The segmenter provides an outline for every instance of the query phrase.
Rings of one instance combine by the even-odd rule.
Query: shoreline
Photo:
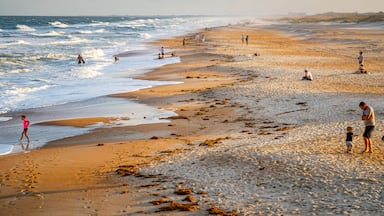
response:
[[[77,136],[88,132],[97,127],[119,127],[123,125],[132,125],[158,123],[165,122],[159,118],[166,118],[174,113],[165,111],[139,103],[133,100],[128,101],[124,98],[111,97],[110,95],[102,95],[86,99],[70,101],[66,103],[40,107],[34,107],[1,114],[3,121],[0,121],[0,126],[2,130],[0,145],[5,149],[9,146],[16,150],[6,154],[18,154],[23,152],[18,150],[18,138],[20,135],[20,115],[25,114],[31,118],[31,127],[28,133],[32,133],[31,137],[31,141],[33,149],[38,149],[45,146],[51,141],[64,138],[70,136]],[[134,74],[127,72],[132,78],[138,82],[146,82],[148,86],[144,86],[137,83],[128,89],[134,88],[130,91],[135,91],[160,85],[164,85],[177,84],[174,82],[162,82],[154,80],[142,80],[135,78],[140,75],[148,72],[149,68],[140,68],[141,73],[136,70]],[[163,67],[161,66],[178,62],[176,58],[170,60],[166,60],[157,67],[153,68]],[[129,113],[124,112],[129,107],[136,109]],[[105,106],[109,109],[105,112],[100,106]],[[74,121],[82,121],[82,123],[73,123]],[[129,55],[125,60],[129,61]],[[75,129],[80,128],[81,132]],[[149,48],[146,53],[150,52]],[[141,53],[134,53],[139,55]],[[141,114],[146,116],[140,116]]]
[[[86,190],[98,191],[95,187],[82,185],[89,189],[77,190],[78,186],[76,182],[82,179],[80,172],[75,168],[73,174],[66,178],[59,180],[48,174],[53,168],[49,163],[54,163],[53,167],[62,163],[59,176],[71,170],[71,166],[78,167],[91,166],[90,170],[97,170],[113,181],[106,184],[117,183],[121,186],[116,187],[112,185],[107,187],[115,191],[124,190],[120,193],[125,195],[125,188],[132,184],[122,183],[123,179],[113,174],[108,177],[117,167],[129,164],[140,165],[159,160],[166,154],[181,150],[193,142],[201,142],[214,136],[206,136],[204,131],[200,136],[193,133],[203,129],[200,125],[204,124],[208,119],[201,119],[193,125],[193,131],[191,128],[190,119],[176,117],[171,119],[171,123],[156,124],[106,129],[99,129],[93,132],[74,137],[58,140],[58,144],[52,143],[43,148],[24,154],[3,156],[2,166],[6,167],[24,164],[29,164],[31,179],[23,180],[27,183],[23,186],[17,184],[13,186],[7,185],[14,177],[18,178],[18,171],[11,169],[2,175],[2,186],[1,191],[5,194],[14,194],[20,202],[26,205],[22,200],[37,197],[36,202],[43,203],[35,212],[40,212],[40,208],[49,209],[55,204],[56,196],[63,197],[69,190],[73,194],[67,204],[75,208],[70,210],[64,207],[53,211],[65,211],[69,213],[89,212],[87,205],[82,210],[81,204],[74,202],[79,197],[83,197]],[[172,92],[184,99],[186,92],[197,92],[195,84],[201,80],[196,77],[186,86],[181,87],[176,85],[160,86],[150,89],[144,89],[138,92],[124,93],[112,97],[134,98],[141,97],[141,102],[152,101],[151,106],[158,104],[167,96],[172,97],[168,92]],[[132,140],[113,142],[114,133],[119,134],[126,133],[127,128],[131,128],[140,138]],[[218,83],[219,74],[212,73],[213,79],[197,88],[209,89],[222,84]],[[194,116],[196,111],[201,110],[201,105],[197,105],[190,110],[180,110],[180,117],[186,114]],[[6,204],[1,206],[4,212],[11,212],[26,213],[23,208],[9,209]],[[192,135],[182,137],[178,134],[168,132],[175,127],[180,127],[180,132],[186,132]],[[163,89],[159,100],[155,99],[151,96],[153,89]],[[49,191],[51,187],[55,188],[57,183],[66,189],[53,194]],[[100,183],[92,183],[99,177],[95,176],[81,184],[91,185]],[[0,196],[4,202],[13,205],[13,201],[8,202],[13,196]],[[147,204],[136,201],[139,209],[148,209]],[[156,70],[161,74],[173,65],[168,65]],[[108,142],[98,142],[98,137],[106,135]],[[176,70],[173,75],[175,79],[185,79],[184,75],[178,76]],[[130,199],[141,195],[148,198],[145,194],[137,193],[126,198]],[[100,170],[99,166],[107,161],[111,163]],[[131,183],[142,184],[142,180],[132,179]],[[121,160],[122,151],[126,154],[128,158]],[[121,202],[120,198],[115,197],[113,202]],[[40,169],[44,169],[44,173],[34,171]],[[222,109],[232,111],[231,107]],[[42,186],[41,181],[49,184]],[[207,73],[203,79],[209,79]],[[75,124],[65,120],[66,124]],[[92,158],[84,157],[88,153]],[[30,208],[34,209],[33,204],[29,204]],[[104,209],[105,213],[112,209]],[[213,105],[220,102],[212,101]],[[80,145],[74,145],[77,140]],[[66,142],[73,144],[66,146]],[[121,214],[129,210],[122,210]],[[65,157],[71,158],[68,162]],[[194,72],[188,75],[196,75]],[[28,158],[26,163],[24,157]],[[229,82],[225,79],[224,83]],[[130,208],[129,212],[134,211]]]
[[[182,200],[185,196],[174,195],[176,189],[189,188],[200,209],[189,213],[174,211],[165,213],[172,215],[207,215],[207,209],[213,206],[235,214],[262,214],[270,212],[279,212],[286,215],[316,213],[357,214],[375,209],[380,213],[379,200],[371,196],[370,205],[365,205],[359,194],[379,194],[384,165],[380,160],[383,146],[378,137],[384,131],[381,96],[384,92],[384,87],[380,85],[384,77],[379,61],[384,57],[383,53],[370,60],[370,75],[353,74],[356,62],[341,54],[344,49],[356,50],[358,46],[336,42],[319,43],[288,36],[278,29],[230,26],[209,29],[195,34],[205,34],[208,40],[203,43],[188,44],[185,50],[176,52],[181,55],[181,63],[165,66],[142,76],[160,80],[185,80],[182,84],[156,87],[135,92],[118,94],[112,97],[136,99],[145,104],[175,111],[179,116],[171,118],[169,123],[116,128],[98,129],[93,132],[51,143],[52,148],[45,148],[25,154],[5,156],[0,163],[7,170],[1,175],[2,209],[7,213],[23,213],[42,214],[54,211],[63,211],[69,214],[80,213],[92,214],[143,215],[147,214],[162,215],[157,205],[152,205],[152,201],[164,200],[163,208],[172,201],[185,204]],[[359,111],[357,105],[360,100],[365,100],[376,107],[378,127],[374,139],[375,153],[371,155],[353,154],[344,154],[344,130],[347,125],[355,127],[356,133],[360,133]],[[301,71],[309,65],[316,78],[313,82],[300,81]],[[244,30],[252,36],[249,47],[242,46],[239,37]],[[180,38],[159,41],[167,46],[181,46]],[[370,182],[371,192],[367,191],[359,182]],[[342,186],[323,190],[327,182]],[[362,149],[360,137],[355,144],[356,151]],[[85,144],[72,146],[55,145],[76,142]],[[355,204],[347,208],[343,198]],[[67,198],[62,207],[57,206],[58,201]],[[337,34],[346,35],[348,30],[338,30]],[[381,39],[377,43],[380,48],[384,43]],[[365,35],[365,31],[358,31],[357,35]],[[321,200],[316,194],[330,199]],[[371,84],[364,90],[364,82]],[[330,56],[339,52],[341,56]],[[253,56],[256,51],[261,56]]]

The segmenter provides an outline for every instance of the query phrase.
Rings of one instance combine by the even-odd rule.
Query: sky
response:
[[[39,15],[66,16],[89,15],[192,15],[244,15],[251,16],[282,15],[290,13],[299,13],[314,14],[326,12],[375,12],[384,11],[384,0],[0,0],[0,15]]]

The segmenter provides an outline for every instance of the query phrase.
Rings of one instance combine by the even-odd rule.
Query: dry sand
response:
[[[147,104],[175,111],[179,116],[171,119],[170,123],[119,128],[98,129],[84,135],[57,141],[45,148],[24,154],[1,157],[0,213],[6,215],[208,215],[207,209],[213,205],[234,215],[380,215],[384,212],[382,183],[384,179],[383,143],[380,139],[384,132],[383,122],[384,64],[384,39],[382,30],[357,29],[310,25],[304,26],[311,34],[304,37],[292,36],[294,30],[303,30],[303,26],[290,26],[289,32],[250,26],[234,26],[209,29],[203,32],[208,40],[204,43],[193,41],[194,34],[188,35],[187,47],[181,47],[181,38],[165,40],[158,43],[174,49],[181,58],[181,63],[165,66],[140,78],[163,80],[182,81],[179,85],[164,86],[112,96],[133,98]],[[357,134],[362,134],[361,112],[357,105],[362,99],[375,107],[378,126],[374,134],[374,154],[359,154],[363,150],[362,137],[355,139],[354,154],[345,154],[345,127],[353,125]],[[357,69],[357,54],[360,49],[365,50],[367,75],[353,74]],[[83,119],[79,125],[77,119],[54,122],[56,123],[77,126],[85,126],[105,119]],[[180,208],[187,207],[196,211],[187,212],[175,211],[155,212],[165,206]],[[315,81],[300,81],[304,68],[308,68],[314,75]],[[243,32],[250,35],[250,46],[241,45],[240,37]],[[187,188],[185,195],[175,195],[175,190]],[[193,198],[183,201],[190,192]],[[67,146],[62,144],[84,144]]]

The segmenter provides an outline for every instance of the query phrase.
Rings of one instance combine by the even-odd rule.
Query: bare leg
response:
[[[365,148],[363,152],[363,153],[368,152],[369,138],[363,137],[364,139]]]
[[[29,141],[26,145],[24,150],[27,151],[29,150],[29,144],[30,146]]]
[[[27,137],[28,145],[30,142],[30,138],[28,134],[26,133],[25,132],[26,139]]]
[[[21,134],[21,135],[19,140],[21,144],[24,136],[24,130]]]
[[[348,146],[347,148],[347,152],[350,153],[352,152],[352,146]]]
[[[30,142],[30,138],[26,131],[23,131],[21,134],[20,139],[19,139],[22,149],[23,150],[27,151],[29,147]],[[26,139],[27,137],[27,143],[25,147],[22,141],[25,135]]]
[[[369,137],[368,140],[368,151],[369,153],[373,153],[372,146],[372,141]]]

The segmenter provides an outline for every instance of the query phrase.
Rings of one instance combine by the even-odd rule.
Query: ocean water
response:
[[[137,89],[154,85],[154,81],[150,83],[131,79],[129,75],[143,69],[149,69],[163,64],[177,62],[177,58],[164,61],[154,60],[159,51],[157,47],[151,47],[144,43],[149,41],[181,34],[201,28],[224,24],[228,20],[214,17],[95,17],[0,17],[0,114],[18,110],[60,104],[112,93]],[[112,56],[120,53],[138,51],[140,54],[114,64]],[[87,63],[83,65],[78,65],[76,59],[78,54],[82,54]]]
[[[131,91],[158,85],[171,84],[171,82],[164,82],[133,79],[134,76],[165,64],[175,63],[180,61],[178,57],[161,60],[156,59],[160,49],[146,43],[155,40],[180,35],[203,28],[231,24],[235,24],[239,19],[220,17],[172,16],[150,17],[132,17],[128,16],[98,17],[23,17],[2,16],[0,22],[0,154],[8,151],[18,139],[20,129],[16,129],[20,119],[16,119],[12,113],[21,113],[33,110],[34,115],[30,116],[32,123],[59,118],[65,118],[62,113],[45,118],[39,111],[52,107],[85,101],[96,101],[108,94]],[[162,117],[173,115],[168,111],[145,107],[145,105],[135,106],[131,104],[136,110],[129,109],[129,113],[135,113],[137,116],[144,115],[153,121]],[[68,131],[64,134],[54,136],[50,136],[50,129],[41,129],[39,139],[33,140],[37,148],[52,140],[76,134],[81,131],[72,132]],[[83,56],[87,63],[79,65],[76,60],[78,53]],[[118,63],[113,62],[113,56],[124,52],[126,57],[121,57]],[[108,113],[112,115],[128,113],[126,110],[119,109],[116,113]],[[71,118],[77,111],[73,110],[71,114],[64,111]],[[130,122],[125,124],[138,124],[147,122]],[[101,116],[100,112],[94,115]]]

